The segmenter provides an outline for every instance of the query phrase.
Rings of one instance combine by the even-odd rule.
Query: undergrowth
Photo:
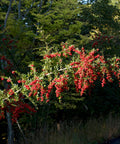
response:
[[[111,139],[114,138],[118,137],[120,134],[120,116],[114,116],[111,114],[109,114],[109,115],[106,119],[102,117],[100,117],[97,119],[92,119],[88,120],[85,124],[81,121],[74,121],[68,122],[70,123],[63,121],[65,122],[56,123],[52,128],[48,128],[48,126],[46,125],[37,129],[35,132],[26,131],[25,137],[26,135],[26,140],[23,140],[22,136],[21,139],[19,141],[20,144],[99,144]]]

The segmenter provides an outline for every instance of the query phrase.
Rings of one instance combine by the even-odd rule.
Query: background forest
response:
[[[101,126],[101,136],[91,138],[87,129],[93,129],[94,125],[96,125],[96,129],[100,128],[99,124],[103,123],[107,125],[109,122],[105,119],[111,114],[109,118],[118,124],[119,118],[117,120],[116,115],[119,117],[120,111],[120,36],[120,0],[0,0],[0,77],[1,75],[0,84],[0,140],[2,144],[6,143],[10,144],[17,143],[17,144],[28,143],[27,138],[30,139],[29,144],[36,144],[41,142],[41,144],[57,144],[61,143],[66,144],[76,144],[81,143],[86,144],[90,143],[101,142],[110,138],[115,134],[115,136],[120,136],[119,131],[120,133],[120,126],[114,126],[117,130],[110,135],[106,136],[105,129]],[[74,62],[79,60],[79,56],[76,55],[80,52],[84,55],[84,48],[87,54],[93,56],[90,52],[99,50],[100,61],[104,57],[105,64],[102,60],[99,66],[100,74],[106,67],[107,71],[114,70],[114,74],[109,73],[109,77],[105,72],[105,81],[102,80],[102,86],[100,81],[99,72],[98,75],[98,79],[95,79],[94,86],[90,83],[88,91],[87,86],[81,95],[82,87],[77,94],[72,76],[75,74],[68,67],[70,62]],[[50,99],[43,100],[38,96],[43,92],[37,94],[34,93],[32,99],[28,93],[29,88],[27,84],[23,86],[27,89],[23,89],[22,90],[23,79],[27,81],[31,79],[33,80],[32,75],[34,72],[34,78],[38,75],[43,77],[42,86],[50,90]],[[55,91],[56,86],[52,87],[54,77],[57,83],[60,75],[65,74],[71,75],[68,82],[70,88],[67,89],[65,81],[62,81],[64,86],[61,97],[56,98]],[[7,116],[8,110],[12,120],[14,132],[14,142],[9,142],[8,118]],[[79,132],[79,128],[80,127],[83,135],[80,140],[78,134]],[[99,61],[97,60],[93,64],[96,68]],[[75,142],[69,138],[74,134]],[[67,48],[71,46],[72,51],[68,52]],[[22,88],[21,92],[17,92],[19,86]],[[81,79],[88,81],[84,75]],[[32,115],[28,113],[27,108],[32,112]],[[36,139],[39,138],[38,131],[40,134],[42,139]],[[85,135],[87,140],[81,140]],[[59,142],[56,138],[64,140]],[[62,133],[66,137],[62,138]],[[52,137],[49,137],[49,131]],[[36,102],[40,99],[40,103]],[[15,109],[19,107],[19,111]],[[81,127],[80,121],[82,121],[82,125]],[[67,133],[71,129],[71,133]],[[17,79],[18,85],[15,82]],[[84,82],[82,86],[86,85]],[[59,56],[63,54],[61,58]],[[84,69],[83,72],[87,72]],[[18,111],[19,115],[16,114]],[[6,84],[6,82],[11,84]]]

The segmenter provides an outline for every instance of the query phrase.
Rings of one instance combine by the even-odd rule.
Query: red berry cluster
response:
[[[1,62],[1,66],[5,64],[4,70],[8,71],[6,72],[11,72],[13,67],[13,65],[11,61],[6,58],[6,56],[2,55],[1,57],[0,55]]]
[[[94,48],[98,45],[102,45],[106,43],[106,42],[109,43],[110,43],[110,40],[113,39],[113,36],[105,36],[100,34],[96,34],[98,35],[95,35],[95,37],[91,37],[94,39],[90,42],[92,43],[92,48]]]
[[[21,101],[19,101],[15,102],[10,104],[11,103],[7,103],[6,107],[2,108],[1,107],[0,119],[6,118],[5,117],[5,110],[9,112],[10,113],[11,113],[12,118],[12,122],[17,122],[15,121],[19,118],[20,114],[25,114],[23,113],[30,114],[34,113],[37,111],[28,104]]]

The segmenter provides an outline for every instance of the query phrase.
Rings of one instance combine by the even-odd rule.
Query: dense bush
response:
[[[100,0],[85,4],[76,0],[62,1],[64,0],[50,2],[49,0],[34,1],[11,1],[11,11],[9,11],[10,6],[8,0],[2,0],[0,6],[0,25],[4,22],[4,26],[0,26],[0,93],[0,119],[5,118],[8,111],[11,116],[14,126],[19,122],[25,129],[34,125],[37,127],[37,119],[43,124],[49,122],[50,124],[63,120],[70,120],[72,118],[77,119],[82,118],[86,120],[89,117],[97,117],[100,115],[107,115],[108,112],[119,113],[120,95],[120,62],[119,23],[119,7],[114,6],[109,0],[104,1]]]

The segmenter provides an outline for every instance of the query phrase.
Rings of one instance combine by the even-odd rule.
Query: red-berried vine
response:
[[[1,97],[0,98],[0,118],[4,118],[4,110],[7,110],[9,106],[9,108],[12,116],[13,123],[17,120],[21,113],[27,113],[36,112],[34,108],[32,108],[28,103],[24,103],[26,99],[30,101],[37,107],[37,104],[40,103],[49,102],[51,96],[52,98],[52,96],[53,91],[55,94],[59,101],[60,100],[64,91],[67,91],[71,89],[70,84],[75,87],[77,93],[81,93],[80,94],[81,97],[87,91],[88,91],[95,86],[95,81],[99,80],[101,83],[101,87],[104,87],[107,82],[113,82],[114,80],[113,76],[117,78],[120,86],[120,58],[116,57],[109,59],[104,58],[104,56],[99,54],[99,49],[93,49],[89,52],[83,48],[80,50],[72,45],[73,46],[68,46],[66,43],[62,45],[62,50],[56,53],[46,54],[43,57],[43,63],[44,61],[43,67],[41,71],[37,71],[33,64],[29,65],[30,69],[30,73],[29,71],[28,74],[19,74],[16,70],[12,70],[11,72],[13,76],[17,74],[17,78],[13,80],[13,78],[2,75],[1,78],[1,82],[2,84],[5,80],[9,85],[9,89],[6,91],[5,89],[1,89],[0,92]],[[6,60],[6,59],[3,55],[2,60]],[[93,47],[96,45],[95,43]]]

